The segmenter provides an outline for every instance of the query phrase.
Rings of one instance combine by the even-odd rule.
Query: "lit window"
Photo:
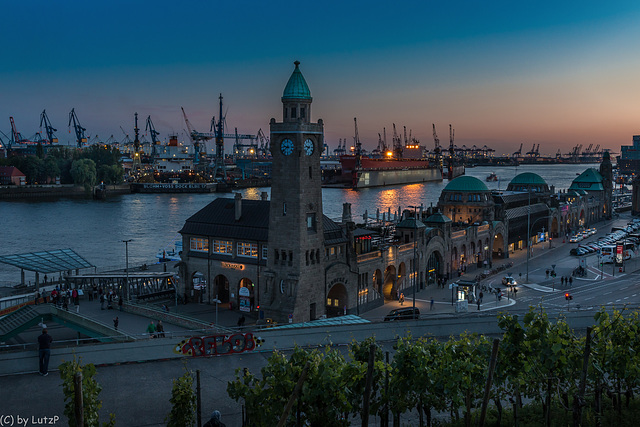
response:
[[[208,252],[209,248],[208,241],[208,239],[200,237],[194,237],[190,238],[190,249],[193,251],[204,252]]]
[[[262,259],[265,259],[266,261],[268,254],[268,249],[267,245],[263,245],[262,248]],[[277,252],[276,253],[277,255]]]
[[[238,242],[237,247],[237,256],[243,256],[257,258],[258,254],[258,245],[255,243],[242,242]]]
[[[213,249],[214,253],[231,255],[233,253],[232,249],[233,245],[233,241],[219,240],[214,240]]]

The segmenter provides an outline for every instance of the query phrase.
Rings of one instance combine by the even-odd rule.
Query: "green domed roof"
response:
[[[529,172],[525,172],[517,175],[511,180],[510,184],[529,185],[545,185],[547,184],[544,179],[537,174]]]
[[[474,177],[468,176],[460,176],[451,181],[444,189],[443,192],[489,192],[489,190],[485,184],[480,180]]]
[[[453,221],[447,216],[439,212],[436,213],[428,217],[425,221],[427,223],[449,223]]]
[[[295,68],[284,90],[282,98],[283,100],[288,99],[306,99],[311,100],[311,96],[309,88],[302,74],[299,69],[300,61],[294,61]]]

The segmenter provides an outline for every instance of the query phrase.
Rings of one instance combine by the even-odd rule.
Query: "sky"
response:
[[[405,127],[429,149],[433,148],[432,123],[442,143],[448,146],[449,124],[455,128],[455,145],[492,147],[497,154],[514,152],[522,142],[525,151],[540,143],[540,153],[569,152],[573,146],[595,144],[619,153],[621,145],[630,145],[633,134],[640,134],[640,77],[640,2],[634,1],[457,1],[251,1],[247,0],[123,1],[34,1],[4,3],[0,39],[0,131],[10,134],[9,116],[14,117],[18,130],[27,138],[39,131],[39,115],[45,108],[62,144],[74,139],[68,128],[69,112],[73,108],[90,138],[123,140],[125,132],[133,136],[133,114],[138,111],[143,135],[145,118],[150,115],[162,141],[174,132],[186,140],[185,125],[180,108],[184,108],[195,130],[208,132],[212,116],[218,116],[218,95],[222,93],[228,131],[255,134],[260,128],[268,135],[270,117],[282,121],[281,94],[297,60],[313,95],[312,120],[324,119],[325,139],[331,150],[343,139],[353,142],[355,117],[363,147],[373,150],[384,127],[390,143],[393,123],[400,132]]]

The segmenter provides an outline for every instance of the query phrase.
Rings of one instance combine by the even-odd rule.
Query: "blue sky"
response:
[[[598,144],[616,151],[640,131],[638,97],[640,84],[635,72],[640,62],[640,3],[630,1],[594,2],[421,1],[415,2],[154,1],[65,2],[33,1],[3,4],[3,24],[0,28],[0,130],[9,133],[9,115],[14,117],[19,130],[27,137],[39,130],[39,113],[46,108],[61,141],[73,139],[67,128],[68,113],[73,107],[90,136],[124,138],[120,125],[132,135],[133,113],[137,111],[143,121],[150,114],[162,139],[185,128],[180,109],[182,105],[196,129],[207,132],[212,115],[217,115],[217,95],[223,93],[228,126],[242,133],[256,133],[260,127],[267,133],[270,117],[281,119],[280,96],[293,67],[293,61],[298,59],[314,98],[313,117],[324,119],[326,140],[334,148],[340,138],[353,139],[353,118],[358,117],[359,132],[365,147],[373,148],[384,126],[390,140],[391,126],[406,127],[428,147],[432,148],[431,124],[435,122],[441,140],[447,140],[448,124],[454,124],[457,145],[487,145],[506,153],[523,142],[526,148],[539,143],[543,153],[567,152],[574,144]]]

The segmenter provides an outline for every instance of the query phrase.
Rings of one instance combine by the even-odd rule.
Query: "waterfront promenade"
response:
[[[262,342],[254,351],[215,357],[185,357],[173,351],[183,339],[195,334],[176,326],[165,323],[166,338],[148,339],[144,333],[151,318],[112,310],[100,310],[99,301],[83,301],[80,313],[107,324],[117,314],[120,319],[120,329],[139,338],[136,342],[120,344],[96,344],[65,347],[58,341],[67,334],[62,327],[51,325],[54,344],[48,378],[37,375],[37,356],[34,345],[24,351],[0,352],[0,381],[2,385],[2,415],[41,416],[62,416],[64,401],[57,367],[62,360],[69,360],[75,355],[81,357],[83,363],[96,363],[98,367],[97,379],[103,388],[101,395],[103,401],[102,420],[111,412],[115,413],[118,425],[145,426],[161,426],[168,411],[172,380],[182,374],[184,367],[201,371],[204,419],[214,409],[221,410],[226,426],[239,426],[241,421],[241,403],[236,403],[227,396],[226,383],[233,379],[235,368],[246,368],[257,374],[274,349],[288,351],[296,345],[311,348],[333,345],[346,352],[346,345],[354,339],[360,340],[373,334],[386,351],[394,352],[392,347],[396,337],[405,335],[446,337],[465,331],[475,331],[492,335],[499,334],[495,319],[498,311],[507,309],[525,313],[530,303],[523,304],[520,300],[534,301],[545,296],[560,296],[564,290],[555,288],[544,272],[551,264],[566,259],[555,268],[559,276],[568,275],[578,262],[577,258],[567,256],[572,245],[559,239],[548,249],[548,243],[535,245],[529,264],[530,284],[523,285],[516,299],[504,297],[500,301],[486,293],[479,311],[476,305],[469,305],[469,313],[456,313],[448,286],[443,289],[431,286],[416,293],[416,306],[420,308],[422,319],[418,321],[381,322],[384,316],[400,303],[394,301],[360,315],[372,323],[297,329],[259,329],[248,318],[244,331],[252,331]],[[215,322],[215,306],[191,303],[177,307],[179,312],[211,323]],[[508,271],[515,277],[526,273],[526,251],[516,251],[509,260],[515,264]],[[218,307],[218,324],[231,328],[236,326],[239,314],[222,306]],[[592,320],[592,312],[574,308],[565,313],[576,328]],[[627,217],[610,222],[598,222],[599,235],[610,231],[610,226],[626,223]],[[497,285],[503,277],[501,273],[483,280],[484,285]],[[476,277],[477,269],[471,267],[463,278]],[[412,295],[405,294],[405,307],[412,305]],[[434,306],[430,310],[430,301],[433,296]],[[39,331],[34,329],[33,341]]]

